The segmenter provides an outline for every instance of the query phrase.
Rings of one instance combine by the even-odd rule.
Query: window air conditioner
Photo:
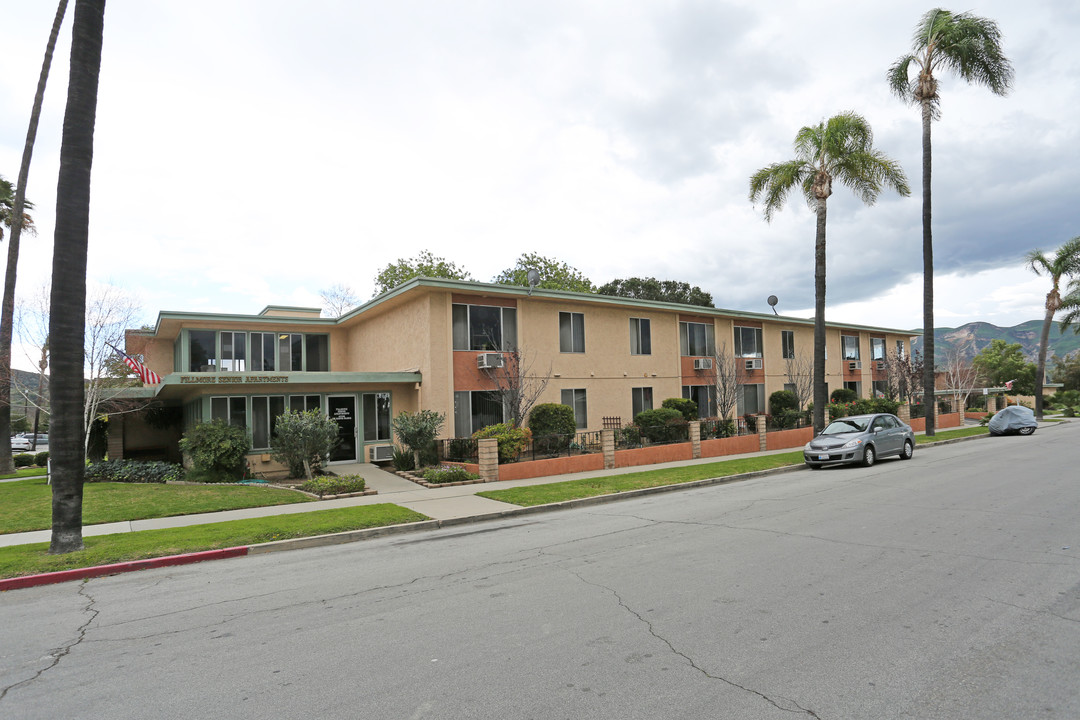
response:
[[[885,362],[883,361],[877,361],[876,368],[877,370],[881,371],[885,370]]]
[[[849,370],[862,370],[862,365],[861,361],[854,361],[849,363]]]
[[[371,462],[376,462],[389,461],[393,460],[394,447],[391,445],[384,445],[380,446],[374,446],[370,448],[370,452]]]
[[[713,360],[710,358],[698,358],[694,360],[694,370],[703,370],[712,369],[713,365]]]
[[[482,353],[477,356],[477,365],[478,369],[487,369],[500,368],[504,366],[504,356],[500,353]]]
[[[747,359],[745,362],[745,370],[758,370],[762,369],[762,359]]]

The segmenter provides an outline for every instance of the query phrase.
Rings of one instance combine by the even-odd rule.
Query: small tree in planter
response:
[[[277,418],[271,441],[271,455],[275,461],[285,464],[289,470],[290,477],[305,477],[309,482],[329,458],[331,452],[339,441],[339,429],[336,421],[324,415],[318,409],[304,412],[287,412]]]
[[[210,422],[199,423],[186,432],[179,442],[179,447],[191,462],[194,478],[206,482],[234,482],[242,477],[244,470],[244,460],[251,447],[251,440],[244,428],[227,424],[224,420],[217,419]]]
[[[421,452],[433,443],[445,422],[445,414],[430,410],[422,410],[415,413],[401,412],[392,422],[393,428],[398,440],[412,452],[414,457],[414,466],[418,471],[421,466]]]
[[[546,403],[535,406],[530,414],[528,426],[532,434],[534,445],[539,452],[550,453],[557,453],[567,449],[574,438],[577,431],[575,418],[573,409],[567,405],[551,403]]]

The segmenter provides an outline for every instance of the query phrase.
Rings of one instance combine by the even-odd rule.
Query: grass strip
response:
[[[936,431],[935,436],[916,435],[916,443],[919,445],[931,444],[935,442],[956,438],[980,435],[986,435],[990,432],[987,426],[974,426],[950,430],[940,431]]]
[[[663,469],[538,485],[479,492],[480,496],[521,506],[532,506],[661,486],[687,483],[699,480],[724,477],[744,473],[802,464],[804,460],[802,451],[728,460],[712,463]]]
[[[250,545],[286,539],[305,537],[429,520],[427,516],[391,503],[376,504],[174,528],[85,537],[85,550],[61,555],[48,555],[48,542],[0,548],[0,578],[14,577],[232,547]]]
[[[310,497],[288,489],[240,485],[191,485],[112,483],[86,483],[83,492],[83,521],[85,525],[155,518],[314,501]],[[0,534],[49,529],[51,525],[51,489],[43,478],[0,483]]]
[[[45,468],[34,467],[32,468],[21,468],[16,470],[14,474],[10,474],[0,475],[0,479],[26,478],[29,477],[45,477],[47,473]]]

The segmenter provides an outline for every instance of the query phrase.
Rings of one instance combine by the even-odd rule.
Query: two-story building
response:
[[[765,413],[768,395],[789,385],[792,360],[812,358],[813,320],[600,295],[418,277],[336,318],[322,318],[318,309],[269,306],[256,315],[161,312],[153,329],[128,331],[127,347],[165,380],[142,391],[165,407],[182,408],[182,429],[217,417],[247,427],[253,440],[253,467],[265,465],[276,418],[287,410],[317,409],[338,421],[342,440],[331,461],[348,462],[389,459],[393,440],[390,420],[399,412],[432,409],[447,415],[443,436],[466,436],[488,424],[506,420],[505,384],[515,379],[544,386],[538,400],[572,406],[580,430],[598,430],[606,423],[629,423],[639,411],[658,407],[666,397],[694,398],[703,417],[716,415],[715,361],[723,355],[736,358],[740,382],[737,415]],[[910,333],[902,330],[832,323],[827,325],[827,380],[831,389],[844,385],[864,397],[884,389],[886,352],[907,352]],[[166,443],[161,433],[128,418],[117,438],[110,432],[110,453],[132,456],[160,453]]]

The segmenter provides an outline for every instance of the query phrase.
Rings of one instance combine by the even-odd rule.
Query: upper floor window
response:
[[[782,355],[784,359],[795,359],[794,338],[794,332],[787,330],[781,330],[782,348]]]
[[[630,352],[634,355],[651,355],[651,320],[642,318],[629,318],[630,336]]]
[[[511,307],[452,304],[453,350],[492,351],[513,351],[516,347],[516,309]]]
[[[885,340],[882,338],[870,338],[871,350],[871,360],[885,360]]]
[[[208,330],[187,330],[188,361],[186,365],[186,372],[221,372],[268,371],[287,372],[292,371],[329,372],[328,334],[322,334],[220,331]]]
[[[897,358],[901,360],[905,359],[905,348],[903,340],[896,340],[896,348]]]
[[[568,312],[559,312],[559,321],[560,353],[585,353],[584,313]]]
[[[713,324],[709,323],[687,322],[679,322],[680,338],[680,350],[682,356],[703,356],[712,357],[715,353],[715,332]]]
[[[735,356],[741,358],[762,358],[762,328],[735,326],[734,331]]]
[[[842,341],[843,360],[860,360],[859,340],[858,336],[842,335],[841,337]]]

